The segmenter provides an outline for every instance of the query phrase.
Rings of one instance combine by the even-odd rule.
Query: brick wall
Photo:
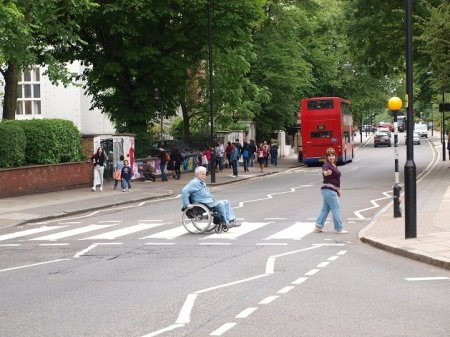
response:
[[[10,197],[29,194],[47,192],[91,186],[93,177],[92,163],[88,162],[79,162],[75,163],[69,163],[50,165],[42,165],[5,169],[0,169],[0,198]]]

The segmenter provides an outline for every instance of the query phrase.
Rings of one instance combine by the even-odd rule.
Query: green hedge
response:
[[[26,164],[30,165],[37,164],[55,164],[59,163],[80,161],[83,157],[81,145],[81,136],[76,126],[70,121],[58,119],[34,119],[28,120],[5,121],[0,124],[6,123],[7,127],[10,125],[21,128],[25,135],[26,139],[25,154]]]
[[[0,123],[0,168],[7,168],[12,167],[21,166],[25,164],[25,156],[26,138],[25,133],[22,128],[7,121],[5,121]]]

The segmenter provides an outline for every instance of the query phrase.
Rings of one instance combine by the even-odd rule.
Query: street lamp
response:
[[[155,100],[161,100],[161,104],[160,119],[160,135],[161,147],[163,143],[163,126],[164,110],[164,103],[162,95],[160,95],[160,92],[158,88],[155,88],[154,91],[154,96]]]
[[[391,97],[388,102],[388,108],[392,111],[393,115],[394,127],[394,145],[395,167],[395,173],[394,175],[395,181],[393,189],[393,204],[394,218],[401,217],[400,200],[400,195],[401,187],[399,183],[399,175],[398,152],[398,125],[397,120],[398,112],[402,106],[402,102],[400,98],[396,97]]]
[[[216,163],[214,141],[214,101],[213,78],[213,67],[212,44],[212,30],[211,25],[212,17],[211,19],[212,13],[212,0],[208,0],[208,51],[209,56],[208,60],[209,68],[209,90],[210,112],[210,125],[211,131],[210,140],[210,144],[213,150],[211,153],[211,183],[215,183],[215,167]]]
[[[417,238],[417,220],[416,197],[416,166],[414,161],[413,140],[413,87],[413,74],[412,51],[413,36],[412,27],[412,0],[405,0],[405,15],[406,55],[406,85],[407,129],[407,156],[404,168],[405,204],[405,238]]]
[[[441,137],[442,151],[442,155],[443,161],[446,161],[446,154],[445,139],[446,135],[445,128],[445,118],[444,113],[446,109],[445,108],[445,93],[443,89],[442,94],[442,105],[440,105],[440,109],[438,109],[442,112],[441,127]]]

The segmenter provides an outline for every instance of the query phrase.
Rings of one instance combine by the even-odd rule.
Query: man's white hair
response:
[[[196,167],[196,168],[194,172],[195,172],[195,175],[198,175],[200,173],[206,173],[207,171],[207,169],[203,166],[200,166]]]

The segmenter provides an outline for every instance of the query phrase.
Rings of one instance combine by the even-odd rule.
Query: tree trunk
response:
[[[5,83],[4,103],[3,110],[3,119],[11,120],[15,120],[15,115],[16,107],[18,92],[19,70],[18,65],[12,62],[9,62],[6,71],[3,72]]]

